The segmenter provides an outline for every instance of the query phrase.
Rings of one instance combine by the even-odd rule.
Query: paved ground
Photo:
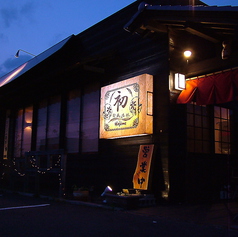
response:
[[[127,210],[126,212],[130,213],[144,216],[148,216],[161,219],[184,222],[206,226],[211,226],[216,228],[223,229],[230,231],[234,231],[236,236],[238,237],[238,200],[220,200],[222,201],[212,203],[194,204],[188,204],[184,203],[178,204],[164,203],[149,207],[140,208],[132,210]],[[72,201],[76,204],[89,205],[96,205],[92,203],[76,201]],[[107,205],[101,205],[105,207]]]
[[[157,216],[169,219],[185,221],[198,224],[214,226],[222,228],[231,229],[238,229],[238,203],[235,201],[223,201],[218,203],[208,204],[170,204],[158,205],[154,207],[141,208],[137,210],[134,210],[135,213],[140,214],[153,216]],[[238,237],[238,231],[237,234]]]
[[[60,201],[38,198],[29,197],[15,194],[4,193],[0,198],[0,237],[19,237],[23,236],[36,237],[40,236],[51,237],[98,236],[107,237],[128,236],[132,237],[136,236],[185,237],[238,237],[238,229],[235,228],[237,223],[233,219],[238,211],[238,206],[236,202],[223,202],[215,204],[198,205],[178,204],[179,205],[166,204],[132,210],[121,210],[109,208],[105,205],[78,201]],[[24,207],[19,209],[7,209],[10,207]],[[43,207],[42,204],[48,204]]]

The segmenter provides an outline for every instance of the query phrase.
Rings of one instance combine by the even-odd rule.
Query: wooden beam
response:
[[[237,57],[235,53],[229,60],[222,60],[221,57],[217,57],[208,59],[200,62],[188,65],[187,66],[185,71],[186,77],[193,77],[193,76],[205,74],[217,71],[224,70],[228,68],[238,67],[237,66],[238,55]]]
[[[184,26],[184,29],[188,32],[190,33],[198,36],[214,43],[218,43],[222,40],[220,40],[218,35],[214,35],[211,31],[210,29],[210,31],[206,28],[204,28],[202,24],[199,24],[187,21]]]

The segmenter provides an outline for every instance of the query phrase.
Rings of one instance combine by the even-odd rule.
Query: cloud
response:
[[[23,5],[18,4],[15,6],[8,6],[0,7],[0,23],[2,20],[4,26],[7,28],[12,27],[10,26],[16,22],[20,22],[23,18],[27,18],[30,20],[32,20],[32,16],[36,8],[36,7],[35,3],[31,1],[27,1],[26,3],[22,4]]]
[[[23,55],[18,58],[8,58],[3,64],[3,65],[7,70],[16,68],[17,67],[24,63],[32,58],[31,56],[27,55]]]
[[[10,27],[11,24],[18,19],[18,13],[16,8],[4,8],[0,9],[0,15],[3,21],[5,27]]]
[[[51,47],[61,41],[68,37],[70,35],[68,35],[64,32],[65,33],[60,33],[54,34],[48,45],[50,47]]]
[[[21,7],[20,12],[20,13],[25,15],[32,14],[34,12],[35,8],[35,4],[32,2],[28,2],[26,3]]]
[[[6,74],[3,69],[1,65],[0,68],[0,78]]]
[[[32,57],[28,55],[22,55],[18,58],[8,58],[5,62],[4,61],[2,65],[0,65],[0,77],[4,75],[18,67],[31,59]]]
[[[2,43],[5,42],[3,43],[7,42],[7,36],[6,36],[2,33],[0,33],[0,42]]]

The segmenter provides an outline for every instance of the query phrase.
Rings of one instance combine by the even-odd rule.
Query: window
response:
[[[215,153],[226,154],[230,154],[230,119],[229,112],[230,112],[228,109],[219,107],[215,106],[217,107],[214,107],[214,126],[215,146]]]
[[[37,133],[36,146],[36,150],[44,150],[46,135],[46,131],[47,113],[47,100],[43,100],[39,105],[38,113],[37,124]]]
[[[67,104],[67,109],[66,128],[66,144],[67,150],[70,154],[71,153],[79,152],[79,145],[80,125],[80,105],[81,101],[80,94],[80,90],[74,90],[69,93],[69,96]]]
[[[14,151],[14,155],[15,157],[19,157],[24,156],[25,152],[31,150],[31,143],[32,129],[32,125],[33,107],[31,106],[26,108],[18,110],[17,114],[15,132],[15,138]]]
[[[83,109],[81,121],[82,127],[82,152],[97,152],[98,150],[99,127],[99,122],[100,96],[99,85],[98,85],[93,84],[86,87],[84,92],[82,104],[82,109]]]
[[[47,135],[46,133],[47,139],[47,149],[51,150],[55,149],[59,149],[59,144],[60,126],[60,116],[61,102],[61,98],[60,96],[50,97],[48,108],[47,127]]]
[[[206,106],[197,106],[197,105],[193,103],[187,105],[187,143],[188,151],[190,152],[194,152],[209,153],[210,149],[210,142],[209,129],[210,129],[209,125],[209,121],[208,110]]]
[[[54,96],[47,100],[42,101],[39,105],[37,123],[37,128],[36,149],[39,150],[48,150],[59,149],[59,144],[60,122],[60,115],[61,101],[61,97],[59,96]]]
[[[187,105],[187,148],[188,152],[192,152],[209,153],[211,152],[211,147],[215,146],[215,153],[220,154],[230,154],[230,115],[229,117],[230,110],[228,109],[216,106],[212,107],[204,106],[199,106],[194,103]],[[211,120],[209,115],[209,114],[213,115]]]
[[[4,148],[3,155],[3,159],[8,159],[8,142],[9,136],[10,120],[10,111],[9,109],[6,113],[5,127],[4,142]]]

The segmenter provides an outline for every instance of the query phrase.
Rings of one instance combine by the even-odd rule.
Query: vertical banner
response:
[[[140,189],[147,190],[148,188],[149,177],[150,171],[151,162],[154,148],[154,145],[152,144],[150,145],[140,145],[140,148],[138,156],[137,164],[133,179],[133,188],[136,189]]]

